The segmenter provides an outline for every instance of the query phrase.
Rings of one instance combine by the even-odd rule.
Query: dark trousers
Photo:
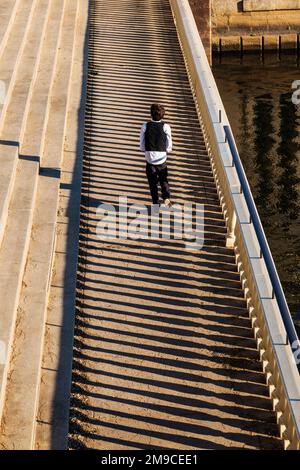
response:
[[[149,184],[149,186],[153,204],[158,204],[159,199],[158,194],[158,180],[161,187],[162,195],[162,199],[166,199],[170,197],[170,190],[168,180],[168,171],[166,162],[162,164],[156,165],[151,164],[147,162],[146,167],[146,172]]]

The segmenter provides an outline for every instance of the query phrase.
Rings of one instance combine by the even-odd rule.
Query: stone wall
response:
[[[212,48],[211,44],[212,39],[211,28],[211,14],[212,0],[189,0],[195,18],[207,56],[210,63],[211,63],[211,54]]]
[[[193,11],[200,34],[209,59],[211,62],[211,49],[217,52],[269,50],[295,50],[299,55],[300,15],[300,0],[189,0]],[[269,10],[260,11],[259,9],[269,7]]]
[[[214,17],[225,14],[230,14],[235,13],[242,10],[242,1],[232,0],[212,0],[212,16]],[[197,0],[200,1],[202,0]]]
[[[215,51],[228,51],[241,49],[245,50],[268,49],[277,49],[282,46],[285,49],[299,49],[300,17],[300,0],[212,0],[212,46]],[[260,10],[263,8],[268,8],[268,10]]]
[[[243,0],[243,11],[260,11],[281,10],[294,10],[300,8],[300,0]]]

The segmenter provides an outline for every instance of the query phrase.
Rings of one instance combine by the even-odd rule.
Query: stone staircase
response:
[[[39,396],[45,327],[50,284],[56,239],[56,229],[61,177],[66,131],[66,124],[70,103],[70,88],[78,21],[81,9],[89,3],[83,0],[2,0],[0,8],[0,79],[6,91],[5,100],[0,105],[0,147],[1,161],[0,184],[0,340],[6,349],[6,362],[0,365],[0,412],[1,428],[0,443],[3,448],[28,449],[34,448],[36,420]]]

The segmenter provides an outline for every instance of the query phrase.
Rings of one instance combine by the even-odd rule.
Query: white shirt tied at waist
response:
[[[171,152],[172,148],[172,142],[171,129],[168,124],[164,123],[163,129],[167,137],[167,147],[166,152],[156,151],[145,151],[145,135],[147,124],[148,123],[144,123],[141,129],[140,136],[140,150],[145,152],[145,158],[148,163],[156,165],[161,164],[165,162],[167,158],[167,152]],[[152,121],[155,122],[162,122],[160,121]]]

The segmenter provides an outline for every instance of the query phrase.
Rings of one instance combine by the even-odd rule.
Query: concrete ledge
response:
[[[241,49],[241,38],[238,36],[230,36],[226,37],[220,38],[219,42],[220,46],[220,52],[231,52],[240,51]]]
[[[262,46],[262,37],[260,36],[254,36],[246,35],[242,37],[242,44],[243,52],[253,52],[251,51],[261,50]]]
[[[262,46],[264,50],[278,50],[279,48],[279,35],[265,35],[267,36],[263,36]]]
[[[243,11],[264,11],[285,10],[293,10],[300,9],[300,0],[243,0]]]
[[[212,27],[212,38],[216,35],[222,36],[231,35],[237,35],[241,36],[245,34],[250,34],[254,33],[262,35],[271,34],[282,34],[299,33],[300,18],[300,9],[292,10],[271,10],[267,11],[263,10],[251,11],[238,11],[232,10],[223,14],[222,14],[220,10],[215,10],[211,17]]]
[[[280,46],[281,50],[293,50],[297,49],[298,38],[297,34],[286,34],[280,36]]]

